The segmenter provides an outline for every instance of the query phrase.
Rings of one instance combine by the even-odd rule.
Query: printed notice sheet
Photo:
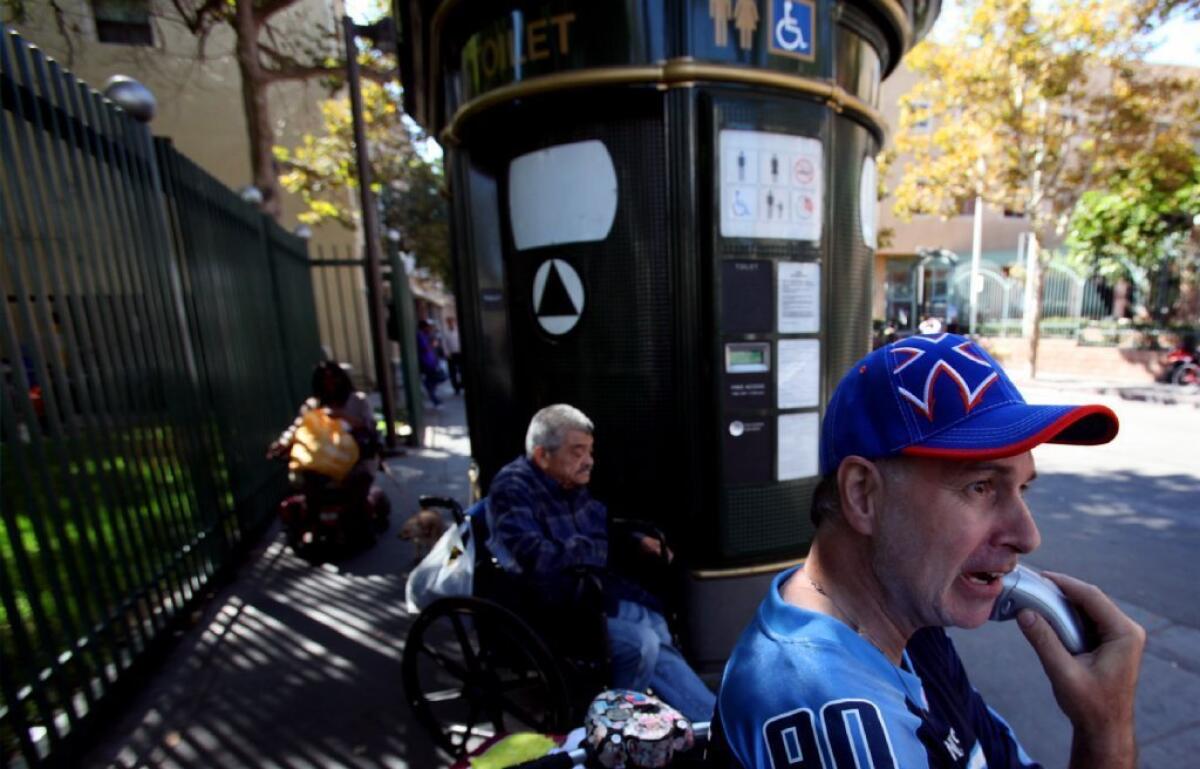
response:
[[[819,405],[820,342],[815,339],[782,339],[778,341],[777,364],[777,408],[784,409],[815,407]]]
[[[780,262],[778,266],[777,281],[777,324],[779,333],[818,333],[820,323],[820,265],[812,262]]]
[[[819,416],[817,412],[779,415],[777,423],[777,481],[783,481],[812,477],[818,475]]]

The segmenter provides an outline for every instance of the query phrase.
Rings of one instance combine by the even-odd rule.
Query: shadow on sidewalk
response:
[[[412,545],[396,539],[401,523],[415,511],[418,495],[434,493],[466,499],[469,446],[459,399],[454,399],[431,422],[428,446],[389,461],[390,476],[376,481],[390,496],[393,507],[391,526],[374,547],[314,566],[288,550],[276,524],[234,577],[204,608],[196,624],[182,633],[146,686],[103,731],[105,735],[84,759],[83,766],[158,767],[434,767],[445,763],[411,716],[401,688],[400,663],[407,631],[413,620],[404,609],[404,583],[414,559]]]

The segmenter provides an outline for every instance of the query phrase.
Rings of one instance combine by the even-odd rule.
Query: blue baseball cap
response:
[[[1107,443],[1115,437],[1120,426],[1113,410],[1101,405],[1029,405],[997,362],[975,342],[963,336],[947,334],[913,336],[876,349],[853,366],[838,384],[823,419],[820,452],[820,471],[823,476],[835,472],[844,458],[854,455],[872,459],[903,455],[966,460],[995,459],[1017,455],[1045,442],[1091,445]]]

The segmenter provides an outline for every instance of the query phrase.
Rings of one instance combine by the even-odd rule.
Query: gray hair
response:
[[[592,435],[594,428],[592,421],[580,410],[568,404],[559,403],[543,408],[535,414],[529,425],[525,441],[526,456],[532,459],[535,448],[539,446],[552,453],[562,445],[568,432],[574,430]]]

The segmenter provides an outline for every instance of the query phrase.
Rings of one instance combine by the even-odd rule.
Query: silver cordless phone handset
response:
[[[1055,584],[1031,568],[1019,565],[1002,578],[1003,591],[994,605],[990,619],[997,621],[1014,619],[1021,609],[1029,608],[1043,616],[1053,628],[1068,651],[1073,655],[1083,653],[1096,647],[1095,632]]]

